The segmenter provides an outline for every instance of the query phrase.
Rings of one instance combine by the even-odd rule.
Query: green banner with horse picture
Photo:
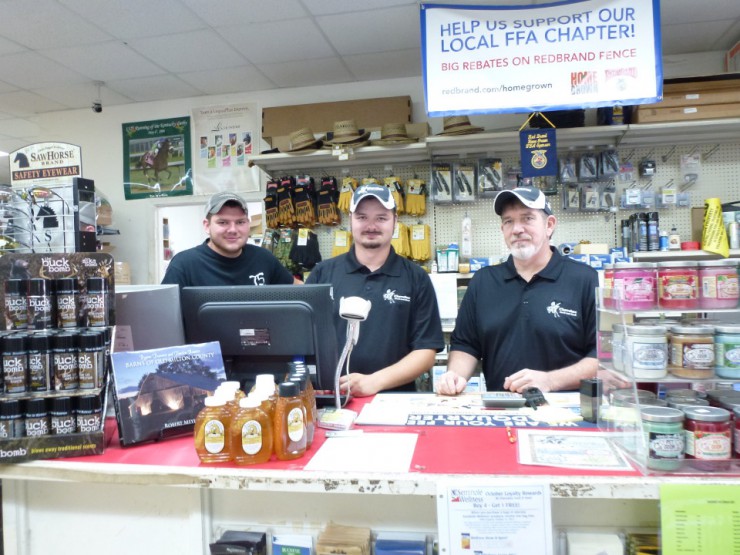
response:
[[[123,183],[126,200],[192,195],[193,189],[191,155],[191,129],[190,116],[166,119],[122,124],[123,139],[124,178]]]

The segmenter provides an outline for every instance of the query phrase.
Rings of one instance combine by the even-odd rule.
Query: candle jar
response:
[[[671,326],[670,331],[670,373],[678,377],[693,379],[705,379],[714,377],[715,354],[714,349],[714,328],[710,326]]]
[[[729,466],[729,460],[731,456],[731,438],[730,415],[729,411],[718,407],[688,407],[684,409],[685,417],[684,425],[686,448],[686,459],[692,460],[691,465],[700,470],[710,471],[717,470],[727,470]]]
[[[657,379],[664,378],[667,374],[667,330],[665,326],[626,325],[625,369],[627,374],[637,379]]]
[[[738,282],[738,275],[737,260],[713,260],[711,261],[699,261],[698,266],[698,272],[700,284],[700,307],[710,309],[724,309],[737,307],[740,296],[740,290]]]
[[[699,307],[698,286],[698,268],[695,262],[683,261],[658,262],[658,303],[660,307],[679,310],[686,309],[695,309]]]
[[[650,406],[641,408],[641,415],[647,450],[647,467],[656,470],[670,471],[679,469],[683,462],[685,450],[685,440],[683,427],[684,413],[679,409],[657,406]]]

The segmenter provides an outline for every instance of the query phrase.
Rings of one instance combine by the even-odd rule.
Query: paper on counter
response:
[[[307,470],[375,472],[387,472],[404,473],[409,471],[418,435],[413,433],[361,433],[363,434],[342,437],[328,438],[304,468]]]

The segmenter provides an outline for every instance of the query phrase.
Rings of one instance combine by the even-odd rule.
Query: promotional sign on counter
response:
[[[662,99],[662,78],[659,0],[587,0],[563,2],[539,6],[460,6],[421,4],[422,61],[427,113],[432,117],[482,113],[508,113],[650,103]]]

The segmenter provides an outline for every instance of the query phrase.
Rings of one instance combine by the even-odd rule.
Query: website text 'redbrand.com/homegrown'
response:
[[[443,95],[479,94],[504,93],[513,93],[530,92],[534,90],[553,89],[552,83],[529,83],[531,84],[511,85],[502,84],[497,86],[456,87],[441,90]]]

